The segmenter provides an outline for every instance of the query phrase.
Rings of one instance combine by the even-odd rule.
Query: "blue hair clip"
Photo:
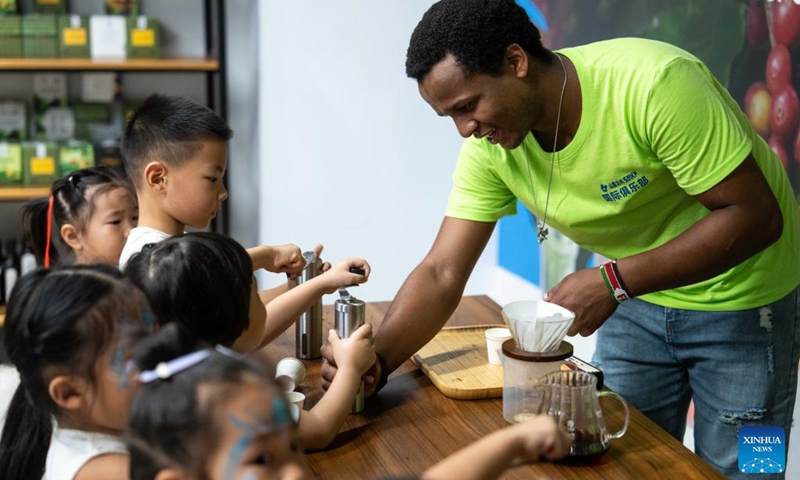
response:
[[[161,379],[161,380],[168,379],[174,375],[183,371],[199,363],[208,358],[212,354],[211,350],[205,349],[184,355],[168,361],[159,363],[155,369],[143,371],[139,375],[139,380],[143,383],[149,383]]]

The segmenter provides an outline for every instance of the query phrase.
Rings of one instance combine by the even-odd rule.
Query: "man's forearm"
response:
[[[449,318],[457,306],[463,292],[464,284],[459,285],[457,281],[445,278],[433,268],[421,263],[411,274],[404,283],[391,305],[375,336],[376,349],[386,360],[389,372],[394,370],[435,336]]]

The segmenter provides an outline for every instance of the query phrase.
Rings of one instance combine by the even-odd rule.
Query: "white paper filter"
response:
[[[541,301],[517,301],[506,305],[502,310],[503,317],[508,326],[517,345],[520,349],[531,352],[544,352],[556,350],[560,345],[575,317],[574,313],[562,307],[552,303]]]

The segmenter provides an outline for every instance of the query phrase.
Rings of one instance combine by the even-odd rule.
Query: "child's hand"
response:
[[[532,419],[513,426],[518,436],[521,454],[519,459],[524,461],[537,460],[541,458],[552,460],[566,456],[570,451],[571,440],[566,431],[558,426],[553,418],[547,415],[538,415]]]
[[[316,258],[320,258],[323,248],[324,248],[322,244],[317,244],[313,250],[315,252]],[[328,271],[331,267],[331,263],[329,262],[323,262],[321,266],[321,272],[324,272]]]
[[[299,247],[293,244],[285,244],[287,245],[271,246],[265,245],[248,249],[253,261],[253,265],[254,271],[262,268],[274,273],[284,272],[291,277],[297,276],[303,269],[306,264]]]
[[[341,261],[318,277],[322,282],[324,293],[329,294],[335,292],[338,288],[353,285],[365,283],[370,275],[370,267],[366,260],[359,258],[348,258]],[[349,272],[351,268],[355,268],[365,270],[363,275]]]
[[[349,338],[341,339],[337,331],[333,329],[329,330],[328,341],[332,349],[335,361],[340,371],[344,369],[352,368],[360,376],[370,369],[376,360],[375,349],[372,334],[372,328],[370,324],[366,323],[353,332]]]

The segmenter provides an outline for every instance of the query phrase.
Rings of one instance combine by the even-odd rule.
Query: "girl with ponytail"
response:
[[[129,231],[138,224],[138,210],[136,196],[127,179],[109,167],[97,166],[76,171],[53,183],[51,196],[32,200],[23,206],[23,227],[27,236],[32,242],[38,263],[47,267],[59,265],[102,263],[116,266]]]
[[[5,325],[5,345],[9,358],[20,374],[20,383],[12,399],[0,439],[0,470],[3,478],[19,480],[83,480],[95,478],[127,479],[128,457],[121,437],[136,383],[130,381],[127,365],[128,346],[143,336],[152,320],[144,295],[124,278],[116,268],[103,265],[69,267],[61,269],[38,269],[18,280],[9,300]]]

